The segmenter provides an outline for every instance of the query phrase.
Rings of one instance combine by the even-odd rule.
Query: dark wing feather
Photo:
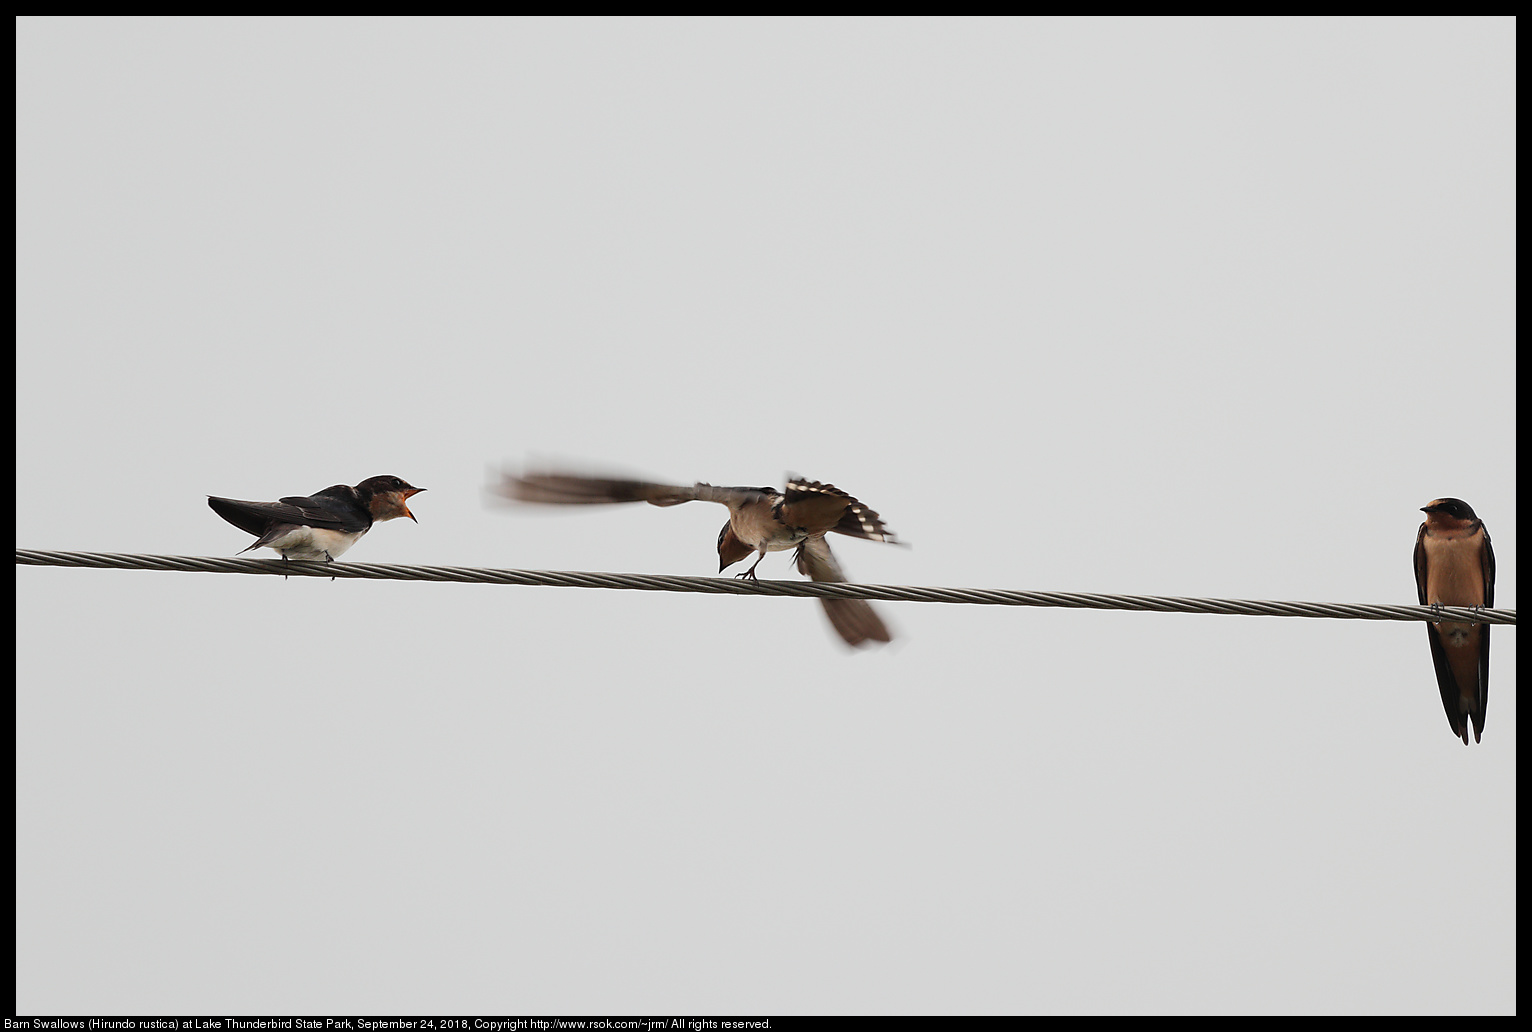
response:
[[[856,500],[833,485],[789,477],[781,502],[777,506],[776,517],[787,526],[802,529],[812,534],[822,534],[835,529],[848,513],[848,509]]]
[[[1483,623],[1480,628],[1479,678],[1478,691],[1476,695],[1477,711],[1472,714],[1476,742],[1482,734],[1487,706],[1491,626]],[[1496,573],[1496,564],[1488,532],[1481,522],[1481,532],[1483,536],[1483,547],[1481,553],[1481,567],[1484,584],[1484,606],[1490,609],[1494,604],[1494,585]]]
[[[1463,716],[1459,711],[1460,691],[1438,631],[1436,625],[1428,623],[1426,627],[1441,697],[1449,724],[1457,737],[1465,738]]]
[[[1484,605],[1489,608],[1494,606],[1494,585],[1496,573],[1495,559],[1489,535],[1481,522],[1484,541],[1481,557],[1481,568],[1483,573],[1484,587]]]
[[[1426,554],[1424,546],[1424,539],[1426,531],[1426,524],[1422,522],[1417,535],[1417,541],[1414,552],[1414,568],[1417,590],[1418,604],[1427,606],[1426,569]]]
[[[893,533],[884,525],[879,514],[853,499],[853,503],[835,527],[831,528],[833,532],[862,539],[898,544]]]
[[[1477,742],[1482,734],[1487,707],[1489,671],[1490,637],[1491,626],[1483,623],[1480,627],[1479,680],[1476,696],[1477,708],[1471,715]]]
[[[1449,724],[1457,737],[1464,738],[1463,716],[1459,711],[1459,689],[1435,624],[1427,623],[1426,628],[1440,694]],[[1427,560],[1424,542],[1427,527],[1423,522],[1419,528],[1414,555],[1414,566],[1419,605],[1427,605]]]
[[[208,501],[210,508],[227,521],[244,531],[261,536],[273,525],[296,525],[332,529],[350,533],[367,529],[371,524],[363,512],[340,512],[335,505],[315,498],[291,497],[278,502],[255,502],[209,496]]]
[[[258,536],[264,533],[271,520],[271,514],[266,510],[271,503],[248,502],[208,495],[208,503],[211,509],[226,521],[247,533]]]
[[[878,514],[854,497],[830,484],[790,477],[786,485],[783,503],[784,519],[789,525],[805,527],[815,531],[823,530],[868,540],[896,543],[894,534],[886,528]]]

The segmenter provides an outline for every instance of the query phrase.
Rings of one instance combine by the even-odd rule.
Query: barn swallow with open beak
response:
[[[846,582],[825,538],[829,532],[875,541],[896,543],[894,534],[885,527],[877,513],[833,485],[791,478],[782,493],[773,488],[717,487],[700,482],[688,487],[621,479],[596,478],[553,472],[538,472],[515,476],[505,473],[494,491],[516,501],[557,504],[591,504],[641,502],[667,507],[698,499],[725,505],[731,512],[718,537],[719,572],[755,553],[755,562],[737,577],[756,580],[755,568],[768,552],[793,549],[798,570],[816,582]],[[820,600],[835,630],[850,646],[891,641],[890,633],[867,600],[825,598]]]
[[[1492,607],[1494,595],[1495,561],[1490,538],[1483,523],[1467,503],[1455,498],[1435,499],[1420,510],[1428,514],[1418,531],[1414,562],[1419,604],[1433,606]],[[1443,706],[1454,734],[1468,744],[1468,720],[1472,721],[1475,742],[1479,742],[1484,727],[1489,675],[1490,629],[1489,624],[1443,621],[1426,625]]]
[[[287,496],[276,502],[255,502],[208,496],[208,505],[223,519],[258,539],[243,551],[269,546],[286,559],[334,561],[364,536],[374,523],[400,517],[415,518],[405,502],[412,496],[423,491],[394,476],[381,475],[369,478],[356,486],[334,485],[309,496]]]

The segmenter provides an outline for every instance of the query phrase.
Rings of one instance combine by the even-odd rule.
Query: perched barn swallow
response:
[[[276,502],[253,502],[210,496],[207,503],[221,518],[258,538],[244,552],[263,546],[272,548],[286,559],[333,561],[355,544],[375,523],[403,516],[415,520],[405,501],[422,490],[392,475],[370,477],[354,487],[343,485],[330,486],[309,497],[297,496],[285,497]]]
[[[1455,498],[1442,498],[1420,509],[1428,515],[1418,531],[1414,562],[1419,604],[1436,606],[1493,607],[1495,564],[1490,538],[1483,523],[1467,503]],[[1427,625],[1428,636],[1442,701],[1453,732],[1468,745],[1467,717],[1472,719],[1475,742],[1480,741],[1485,719],[1489,673],[1490,628],[1489,624],[1444,621]]]
[[[830,484],[790,478],[783,493],[772,488],[716,487],[702,482],[689,487],[546,472],[504,476],[496,491],[517,501],[559,504],[595,504],[645,501],[661,507],[697,500],[721,503],[731,512],[718,537],[719,572],[755,553],[756,561],[737,577],[756,580],[755,568],[768,552],[795,549],[797,569],[815,581],[843,582],[847,580],[824,538],[829,531],[873,541],[895,542],[895,535],[884,526],[878,514],[853,497]],[[834,628],[849,645],[891,641],[889,632],[867,600],[821,598],[821,602]]]

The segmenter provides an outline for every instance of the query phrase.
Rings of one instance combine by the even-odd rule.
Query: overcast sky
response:
[[[508,511],[483,504],[487,469],[541,455],[683,483],[779,485],[788,471],[838,484],[876,509],[911,548],[835,539],[850,577],[875,583],[1413,604],[1411,555],[1421,506],[1442,495],[1467,499],[1495,537],[1499,606],[1515,608],[1514,25],[1509,19],[951,20],[69,19],[18,23],[18,547],[227,556],[251,541],[206,508],[205,494],[265,500],[391,473],[429,490],[344,556],[353,561],[712,575],[721,507]],[[27,568],[18,570],[18,1008],[21,1013],[594,1013],[1514,1012],[1516,629],[1496,629],[1485,739],[1465,750],[1446,724],[1421,624],[880,603],[895,643],[849,651],[808,599]],[[796,579],[788,555],[774,554],[761,576]]]

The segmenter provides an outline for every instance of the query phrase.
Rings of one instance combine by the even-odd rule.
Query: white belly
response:
[[[297,560],[324,560],[327,554],[332,559],[337,559],[360,539],[367,531],[350,533],[313,527],[296,527],[267,545],[287,558]]]

